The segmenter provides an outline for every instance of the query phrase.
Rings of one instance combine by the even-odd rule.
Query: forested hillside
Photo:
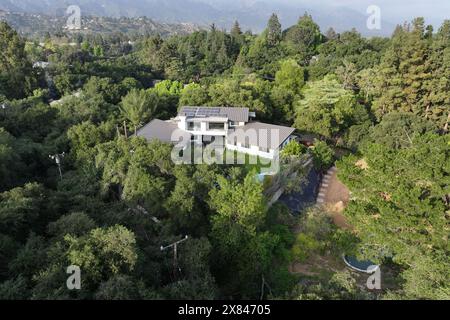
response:
[[[339,33],[322,30],[307,13],[294,25],[283,31],[276,15],[271,17],[263,34],[243,33],[237,21],[229,34],[217,28],[169,37],[142,36],[131,46],[123,35],[81,35],[74,46],[62,45],[54,34],[41,44],[23,38],[7,24],[0,22],[0,258],[0,299],[285,299],[380,299],[450,299],[449,204],[450,32],[449,19],[436,31],[421,18],[398,27],[390,38],[363,38],[356,30]],[[350,188],[352,199],[344,213],[353,227],[352,231],[339,230],[313,209],[294,217],[286,206],[279,204],[269,207],[261,183],[254,178],[256,172],[247,166],[205,165],[175,165],[171,160],[171,145],[129,136],[136,129],[154,118],[170,119],[182,105],[249,107],[261,121],[293,126],[300,132],[318,138],[312,153],[317,170],[326,170],[334,160],[332,150],[345,150],[337,164],[341,180]],[[377,262],[393,265],[398,271],[394,288],[373,294],[360,289],[348,273],[335,272],[325,284],[288,272],[288,264],[299,255],[306,257],[307,247],[333,253],[356,252]],[[82,270],[82,290],[66,289],[66,267],[77,264]],[[173,267],[173,252],[159,249],[188,235],[188,239],[179,245],[177,267]],[[300,244],[292,230],[300,223],[309,234]],[[60,153],[62,177],[52,156]],[[306,152],[294,147],[291,157]],[[43,68],[33,63],[39,61],[50,62]]]
[[[81,15],[81,30],[75,30],[71,32],[67,32],[66,28],[68,17],[63,15],[51,15],[47,13],[37,14],[23,13],[4,11],[0,10],[0,20],[6,22],[19,33],[29,39],[37,40],[41,40],[50,34],[55,35],[62,40],[76,42],[79,37],[79,34],[86,35],[100,34],[105,35],[115,35],[120,34],[131,39],[141,36],[160,35],[164,37],[172,35],[186,35],[201,28],[192,23],[182,23],[182,24],[158,22],[147,17],[133,18],[128,18],[122,17],[118,18]]]

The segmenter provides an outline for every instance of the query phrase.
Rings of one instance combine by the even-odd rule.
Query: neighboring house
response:
[[[263,123],[254,121],[256,115],[247,108],[219,107],[183,107],[178,114],[176,118],[166,121],[155,119],[137,131],[137,136],[143,137],[148,140],[157,139],[164,142],[177,143],[184,142],[187,144],[194,142],[200,144],[214,143],[222,145],[228,149],[237,151],[248,154],[271,159],[275,158],[280,150],[293,138],[294,128]]]
[[[42,61],[38,61],[33,63],[33,68],[39,68],[46,69],[50,66],[50,62]]]
[[[78,98],[82,95],[82,91],[80,89],[72,94],[64,96],[58,100],[54,100],[50,101],[50,106],[53,106],[61,104],[73,97]]]

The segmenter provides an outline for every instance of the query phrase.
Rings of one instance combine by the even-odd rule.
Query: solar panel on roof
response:
[[[194,107],[190,106],[192,107],[184,107],[180,110],[180,114],[181,114],[188,117],[222,117],[227,118],[231,115],[229,115],[227,110],[225,110],[229,108],[215,107]]]
[[[203,108],[198,108],[196,112],[196,115],[201,116],[208,116],[217,115],[220,111],[220,109],[218,108],[213,108],[201,107]]]

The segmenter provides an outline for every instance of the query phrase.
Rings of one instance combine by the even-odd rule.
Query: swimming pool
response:
[[[357,271],[360,272],[372,274],[379,266],[369,260],[359,260],[355,257],[344,255],[343,254],[343,259],[346,265],[352,269]]]

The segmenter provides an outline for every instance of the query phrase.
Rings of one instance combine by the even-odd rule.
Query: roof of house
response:
[[[251,145],[266,148],[275,149],[279,147],[288,137],[294,133],[295,128],[276,125],[263,123],[259,122],[251,122],[242,127],[238,128],[228,134],[227,140],[229,144],[234,144],[234,140],[235,141],[245,145],[246,141]]]
[[[154,119],[146,125],[138,130],[136,135],[139,137],[143,137],[149,140],[157,139],[163,142],[173,143],[180,141],[181,136],[184,141],[190,141],[191,137],[191,133],[179,129],[176,123]]]
[[[243,122],[249,122],[249,108],[227,107],[199,107],[185,106],[187,107],[182,107],[178,115],[183,116],[194,118],[222,117],[228,118],[230,121]]]

